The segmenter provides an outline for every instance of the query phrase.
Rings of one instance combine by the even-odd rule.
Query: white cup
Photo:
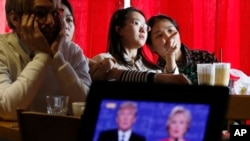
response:
[[[227,86],[225,87],[229,86],[230,72],[230,63],[214,63],[215,65],[215,85],[222,86]]]
[[[74,116],[81,116],[82,115],[85,108],[86,102],[73,102],[72,105],[72,111]]]
[[[47,109],[47,113],[49,114],[62,115],[66,115],[67,113],[68,108],[68,104],[69,96],[46,96]]]
[[[201,85],[209,85],[213,86],[214,85],[215,77],[215,66],[213,64],[207,63],[203,63],[205,64],[197,64],[197,70],[198,84]]]

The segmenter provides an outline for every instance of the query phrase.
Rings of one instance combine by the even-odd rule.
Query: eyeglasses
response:
[[[141,28],[142,28],[148,32],[151,30],[151,27],[146,24],[147,23],[142,23],[141,21],[137,19],[133,19],[133,20],[128,23],[130,23]]]
[[[50,11],[47,10],[42,8],[38,8],[36,9],[35,9],[33,13],[34,13],[37,18],[41,21],[45,21],[48,15],[51,14],[52,17],[56,17],[60,16],[60,12],[61,13],[59,9],[53,9]]]

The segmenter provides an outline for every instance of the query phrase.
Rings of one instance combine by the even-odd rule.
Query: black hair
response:
[[[119,9],[112,15],[109,28],[108,35],[108,46],[107,44],[108,51],[115,59],[125,65],[129,64],[128,63],[124,57],[123,53],[124,55],[125,50],[122,44],[121,43],[120,35],[119,34],[116,30],[116,26],[122,27],[124,26],[126,21],[129,17],[132,12],[137,12],[141,14],[146,20],[144,13],[138,9],[137,9],[133,7],[129,7],[124,9]],[[142,53],[142,51],[140,47],[138,50],[138,55],[141,55]]]
[[[163,20],[167,20],[169,21],[174,25],[178,32],[179,32],[179,27],[175,20],[172,18],[168,16],[163,14],[159,14],[159,15],[152,16],[147,22],[147,23],[151,28],[159,21]],[[149,31],[148,34],[147,41],[146,39],[146,44],[150,46],[151,45],[152,45],[151,35],[152,31]]]
[[[73,22],[75,25],[75,19],[73,10],[72,6],[68,0],[61,0],[61,3],[65,5],[69,10],[73,18],[74,22]]]
[[[6,0],[5,5],[5,12],[7,21],[9,28],[14,29],[15,31],[15,26],[13,25],[11,20],[10,17],[12,11],[16,14],[17,18],[21,19],[22,15],[25,13],[31,13],[32,7],[34,3],[34,0]]]

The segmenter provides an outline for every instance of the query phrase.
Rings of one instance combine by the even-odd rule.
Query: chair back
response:
[[[78,134],[80,125],[80,117],[66,116],[56,115],[52,115],[44,113],[35,112],[27,111],[20,109],[18,109],[17,112],[19,127],[20,132],[22,140],[25,141],[76,141],[77,139]]]

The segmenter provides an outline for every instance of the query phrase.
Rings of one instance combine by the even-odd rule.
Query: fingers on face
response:
[[[171,47],[172,46],[177,43],[176,40],[176,38],[175,38],[178,33],[179,32],[176,32],[167,37],[166,35],[167,38],[165,38],[165,43],[163,44],[167,44],[166,45]]]
[[[35,15],[33,14],[29,15],[31,14],[25,14],[22,16],[21,25],[21,37],[25,39],[29,37],[28,36],[33,34],[34,32],[35,27],[36,29],[36,25],[37,27],[39,26],[34,23],[36,23],[35,20]]]
[[[176,35],[177,35],[178,32],[174,32],[169,38],[170,39],[174,37]]]
[[[35,15],[33,14],[29,15],[31,14],[24,14],[22,17],[21,26],[24,30],[28,31],[33,30],[34,26]]]
[[[176,48],[177,46],[177,41],[175,39],[171,39],[170,42],[170,47],[172,48]]]

